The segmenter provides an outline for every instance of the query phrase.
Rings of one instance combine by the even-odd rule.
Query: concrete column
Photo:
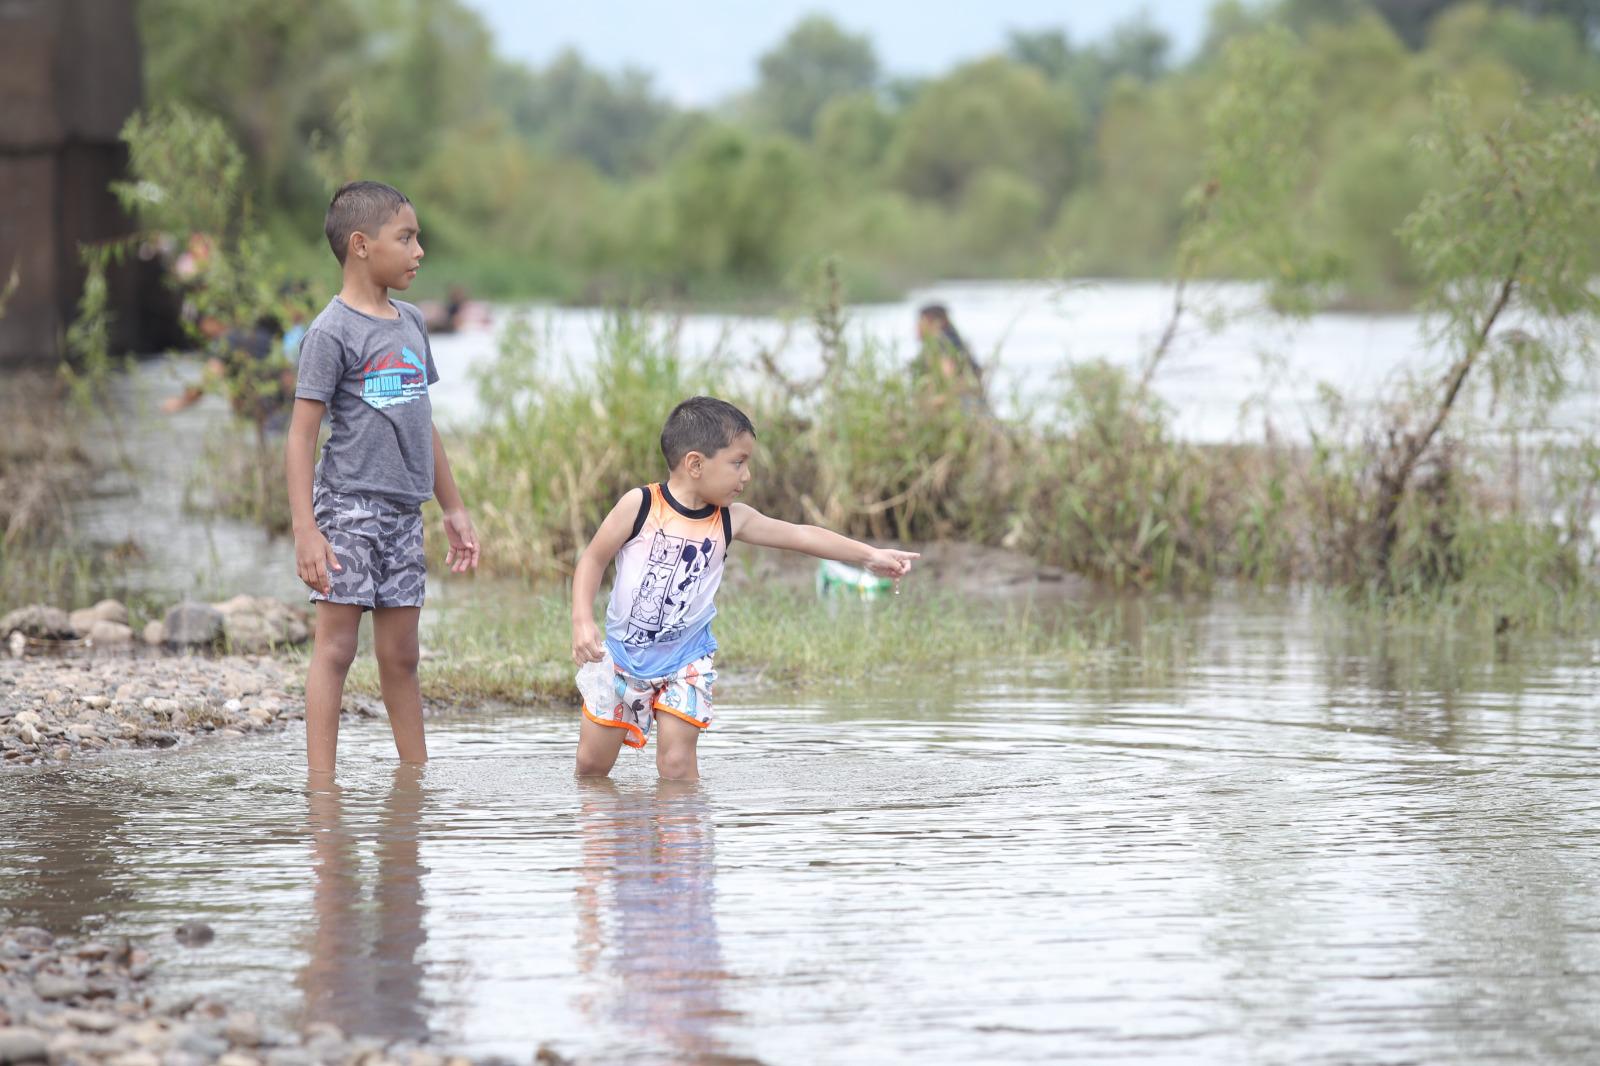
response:
[[[125,173],[126,153],[117,133],[142,100],[142,71],[133,0],[0,0],[0,288],[15,270],[20,283],[0,318],[0,363],[50,362],[60,358],[63,336],[74,315],[84,277],[78,246],[127,234],[133,226],[106,187]],[[154,265],[134,260],[114,270],[110,279],[116,348],[147,351],[170,339],[171,300],[163,294]]]

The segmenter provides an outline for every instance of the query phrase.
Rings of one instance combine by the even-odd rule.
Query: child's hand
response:
[[[325,596],[331,596],[330,571],[342,571],[342,567],[330,544],[318,529],[295,536],[295,551],[298,577],[309,587]]]
[[[477,568],[479,558],[479,544],[470,518],[464,508],[444,513],[444,527],[449,546],[445,563],[454,574]]]
[[[912,562],[920,557],[920,553],[909,552],[892,549],[874,549],[865,563],[865,569],[878,576],[899,579],[909,572]]]
[[[596,626],[592,621],[586,622],[574,621],[573,626],[572,651],[574,662],[580,667],[587,663],[600,661],[604,655],[604,645]]]

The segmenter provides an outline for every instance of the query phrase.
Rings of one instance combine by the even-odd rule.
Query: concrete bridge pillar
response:
[[[123,123],[142,100],[141,58],[133,0],[0,0],[0,292],[14,273],[18,283],[0,316],[0,365],[60,359],[63,336],[74,315],[84,277],[78,246],[126,234],[133,226],[106,187],[125,172],[126,150],[117,137]],[[132,259],[114,270],[110,278],[115,350],[150,350],[170,340],[171,302],[162,292],[155,266]]]

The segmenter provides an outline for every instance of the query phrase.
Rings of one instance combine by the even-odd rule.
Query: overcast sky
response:
[[[466,0],[488,18],[502,55],[542,65],[566,47],[574,47],[590,62],[612,72],[628,64],[652,72],[657,89],[683,104],[707,104],[755,83],[757,59],[807,13],[824,12],[849,31],[871,38],[883,68],[892,76],[940,73],[959,61],[1001,48],[1010,29],[1063,28],[1076,43],[1102,38],[1113,26],[1143,14],[1170,35],[1180,56],[1197,45],[1213,0],[844,0],[680,0],[676,3],[617,0]]]

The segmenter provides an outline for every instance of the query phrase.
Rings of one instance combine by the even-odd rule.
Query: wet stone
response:
[[[5,939],[33,950],[47,950],[54,945],[54,936],[47,931],[38,927],[22,926],[13,929],[6,935]]]
[[[10,1027],[0,1029],[0,1066],[40,1062],[45,1061],[48,1055],[48,1045],[43,1035],[36,1030]]]
[[[135,1050],[113,1056],[107,1060],[108,1066],[162,1066],[160,1058],[152,1052],[145,1050]]]
[[[311,1066],[315,1060],[306,1049],[295,1047],[273,1048],[265,1054],[265,1066]]]
[[[174,647],[195,647],[213,645],[223,638],[224,617],[221,612],[208,605],[193,603],[182,603],[170,609],[163,621],[165,644]]]
[[[116,1028],[120,1019],[114,1014],[102,1011],[78,1010],[68,1010],[59,1015],[60,1019],[72,1028],[95,1033],[107,1033]]]
[[[212,941],[215,935],[214,930],[204,922],[196,921],[190,921],[178,926],[175,932],[175,936],[179,943],[192,947],[203,945]]]
[[[198,1056],[207,1061],[212,1061],[229,1051],[229,1042],[219,1036],[196,1027],[185,1027],[185,1031],[175,1037],[174,1046],[177,1050]]]
[[[262,1032],[259,1020],[253,1012],[243,1011],[231,1015],[224,1024],[223,1035],[236,1047],[254,1048],[262,1043]]]
[[[87,995],[89,991],[89,984],[81,978],[63,976],[46,973],[37,977],[34,982],[34,992],[42,999],[49,1001],[67,1000]]]
[[[67,613],[55,607],[35,604],[14,610],[0,618],[0,635],[8,635],[14,632],[21,632],[26,637],[42,640],[63,640],[76,638],[79,634],[73,627]]]

